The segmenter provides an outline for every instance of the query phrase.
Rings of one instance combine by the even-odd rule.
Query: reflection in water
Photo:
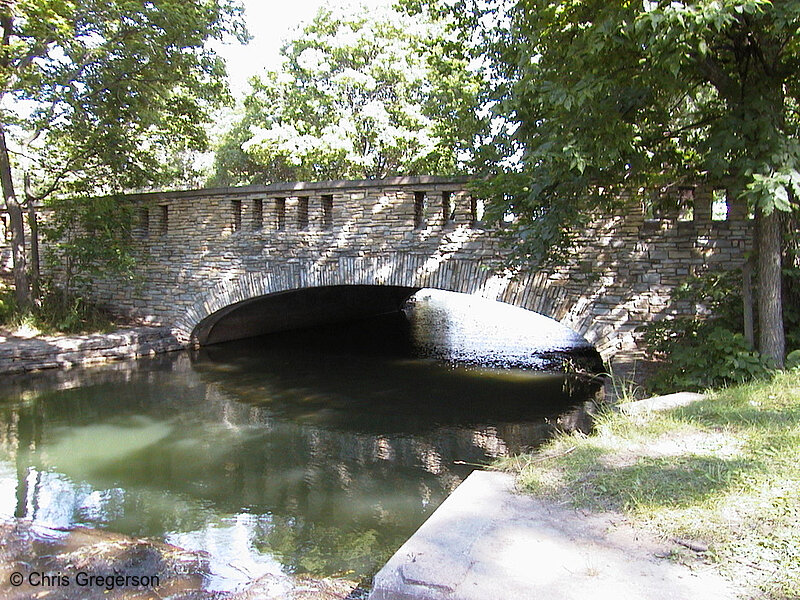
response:
[[[410,310],[410,320],[398,315],[310,332],[295,332],[205,348],[191,361],[183,354],[84,371],[81,386],[48,385],[48,379],[64,379],[62,373],[23,379],[3,385],[0,400],[0,517],[24,517],[54,528],[85,524],[132,535],[160,537],[187,548],[209,550],[216,578],[208,583],[211,589],[227,589],[244,579],[281,571],[364,576],[375,571],[471,470],[472,466],[538,443],[551,432],[551,419],[591,396],[595,388],[579,379],[517,368],[527,353],[529,365],[541,360],[516,333],[537,330],[525,313],[515,312],[513,335],[486,326],[471,312],[470,328],[458,323],[433,300],[420,300]],[[447,334],[439,339],[428,332],[437,327]]]

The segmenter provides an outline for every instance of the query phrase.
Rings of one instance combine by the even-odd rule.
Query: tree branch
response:
[[[10,45],[10,39],[13,29],[13,19],[10,12],[10,7],[8,12],[4,12],[0,17],[0,26],[3,30],[2,41],[2,46],[4,50]],[[4,51],[2,59],[0,63],[4,68],[8,68],[8,57],[6,56]]]
[[[714,121],[718,117],[711,115],[692,123],[664,132],[662,132],[647,139],[643,139],[643,146],[659,144],[668,141],[683,132],[701,127]]]
[[[25,195],[27,200],[39,201],[44,199],[55,191],[63,179],[72,172],[74,172],[74,166],[80,160],[84,160],[97,153],[92,152],[88,150],[84,151],[73,157],[59,170],[44,190],[38,193],[34,193],[30,182],[30,178],[26,171],[25,184]],[[21,156],[44,167],[47,166],[45,162],[37,157],[33,156],[17,151],[9,149],[9,153]]]
[[[25,191],[26,201],[31,202],[41,201],[51,194],[56,190],[63,179],[72,170],[72,166],[66,166],[51,180],[50,185],[38,194],[34,194],[30,182],[30,178],[26,172],[25,181]]]
[[[693,55],[698,68],[703,77],[716,88],[723,97],[728,98],[733,98],[739,93],[739,87],[734,79],[729,76],[714,58],[708,55],[703,57],[699,55]]]

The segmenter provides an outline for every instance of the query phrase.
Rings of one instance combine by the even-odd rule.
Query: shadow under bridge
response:
[[[409,298],[420,289],[415,287],[364,285],[336,285],[288,290],[248,299],[228,306],[209,315],[196,326],[192,336],[200,346],[247,338],[283,331],[298,329],[398,312]]]

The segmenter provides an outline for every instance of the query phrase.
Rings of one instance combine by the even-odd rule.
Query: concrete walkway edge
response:
[[[583,600],[729,600],[736,597],[726,580],[700,561],[691,568],[666,558],[671,551],[670,545],[650,538],[626,523],[621,515],[588,514],[516,492],[513,474],[475,471],[459,486],[375,576],[370,600]]]
[[[706,398],[703,394],[691,392],[680,392],[671,394],[653,397],[637,401],[622,403],[617,405],[620,411],[629,414],[639,414],[649,412],[667,410],[685,406]]]

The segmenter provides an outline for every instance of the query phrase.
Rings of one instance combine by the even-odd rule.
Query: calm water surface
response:
[[[549,320],[505,306],[469,298],[422,291],[404,316],[398,315],[306,332],[295,332],[210,347],[191,357],[184,353],[70,373],[52,373],[0,382],[0,518],[25,517],[50,528],[85,524],[135,536],[153,536],[187,548],[209,551],[213,574],[209,589],[232,589],[248,578],[276,572],[357,577],[373,574],[476,465],[535,445],[551,433],[554,418],[584,403],[596,391],[589,383],[536,369],[551,368],[564,356],[591,357],[584,341]]]

